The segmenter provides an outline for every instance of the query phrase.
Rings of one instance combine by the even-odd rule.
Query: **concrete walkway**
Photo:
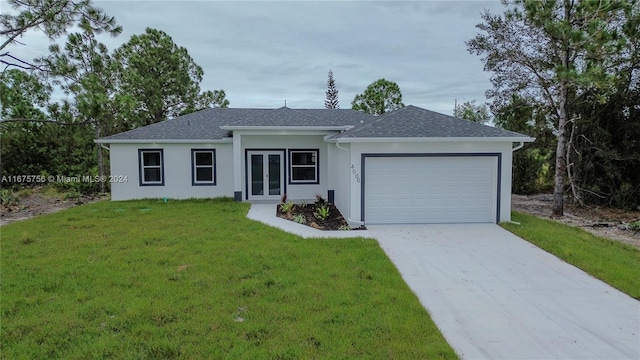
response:
[[[454,225],[400,225],[368,226],[368,230],[378,241],[427,310],[447,340],[463,359],[640,359],[640,302],[617,290],[493,224],[460,224]]]
[[[343,238],[366,237],[372,237],[369,232],[365,230],[343,231],[324,231],[316,229],[284,219],[280,218],[276,216],[276,210],[277,204],[261,203],[263,204],[252,204],[247,216],[250,219],[258,221],[268,225],[299,236],[305,238]]]
[[[608,359],[640,359],[640,302],[617,290],[493,224],[419,225],[400,225],[368,226],[368,231],[321,231],[275,217],[276,204],[253,204],[247,217],[306,238],[365,237],[375,238],[398,269],[406,282],[417,296],[449,343],[463,359]]]

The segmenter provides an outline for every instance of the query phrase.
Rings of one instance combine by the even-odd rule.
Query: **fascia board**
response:
[[[403,137],[368,138],[346,138],[343,137],[339,138],[327,139],[328,142],[347,143],[365,143],[388,142],[512,142],[531,142],[535,141],[535,138],[527,137],[413,137],[409,138]]]
[[[101,144],[152,144],[156,143],[169,144],[198,144],[221,143],[231,143],[233,142],[232,138],[226,138],[224,139],[98,139],[94,140],[94,143]]]

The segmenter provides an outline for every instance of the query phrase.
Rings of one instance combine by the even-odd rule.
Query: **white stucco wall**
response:
[[[233,197],[233,160],[231,144],[214,143],[210,144],[110,144],[110,153],[111,175],[127,177],[127,182],[111,184],[112,200],[124,200],[148,198],[166,198],[176,199],[199,198],[210,198],[226,196]],[[163,186],[140,186],[138,151],[140,149],[163,149],[165,182]],[[192,174],[191,149],[216,149],[216,185],[198,186],[192,185]]]
[[[361,219],[361,185],[360,181],[362,174],[361,154],[365,153],[427,153],[431,154],[442,153],[502,153],[502,159],[500,197],[500,221],[510,221],[511,201],[512,157],[512,142],[439,142],[369,143],[351,143],[349,161],[355,172],[350,174],[349,183],[350,190],[349,217],[355,220]]]
[[[285,191],[289,200],[295,201],[306,200],[313,200],[316,194],[320,194],[326,198],[328,187],[328,177],[330,176],[329,165],[330,162],[327,149],[330,144],[324,142],[323,137],[326,133],[322,135],[278,135],[274,134],[268,135],[248,135],[237,132],[241,137],[242,145],[241,149],[242,165],[241,172],[243,200],[246,200],[246,179],[245,154],[247,150],[262,150],[275,149],[284,150],[285,174]],[[319,149],[318,159],[319,165],[319,184],[289,184],[289,166],[288,149]]]
[[[350,199],[350,178],[352,174],[349,149],[351,144],[340,144],[341,150],[336,144],[332,143],[329,147],[330,158],[333,168],[331,173],[332,175],[329,182],[329,189],[334,189],[334,204],[352,226],[356,226],[359,224],[354,223],[348,219],[350,213],[349,209]]]
[[[335,190],[334,202],[344,216],[355,226],[360,219],[361,211],[361,154],[369,153],[501,153],[500,221],[509,221],[511,208],[512,144],[508,142],[432,142],[344,143],[339,145],[347,151],[338,148],[335,143],[327,143],[322,139],[327,133],[310,135],[298,134],[279,135],[274,133],[268,135],[245,133],[235,139],[241,139],[241,145],[237,149],[241,154],[241,161],[235,168],[240,167],[241,179],[242,199],[246,201],[246,179],[245,154],[247,150],[256,150],[279,149],[284,150],[286,191],[288,198],[294,201],[304,200],[313,200],[316,193],[327,197],[327,190]],[[209,198],[234,195],[234,162],[233,144],[227,143],[193,144],[182,143],[178,144],[110,144],[111,174],[115,176],[126,176],[129,181],[111,184],[113,200],[123,200],[147,198]],[[288,149],[319,149],[319,184],[289,184]],[[138,149],[163,149],[165,186],[140,186]],[[208,149],[216,149],[216,168],[217,186],[192,186],[191,167],[191,149]]]

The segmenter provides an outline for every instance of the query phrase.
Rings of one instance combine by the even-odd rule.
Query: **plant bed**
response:
[[[351,228],[335,205],[329,203],[319,197],[316,203],[302,204],[287,203],[285,197],[283,202],[277,206],[276,214],[279,217],[321,230],[361,230],[365,227]],[[318,209],[324,206],[328,212],[328,216]]]

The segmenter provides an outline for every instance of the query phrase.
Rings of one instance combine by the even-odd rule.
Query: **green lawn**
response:
[[[224,201],[151,201],[100,202],[0,227],[0,313],[0,357],[8,359],[96,359],[105,358],[158,359],[178,358],[191,359],[292,359],[296,358],[351,359],[416,359],[457,358],[414,295],[376,242],[370,239],[306,240],[246,219],[249,204]]]
[[[640,300],[640,250],[631,246],[615,241],[595,236],[580,228],[570,227],[555,221],[547,220],[533,216],[512,211],[512,219],[521,224],[507,223],[500,224],[506,229],[552,254],[596,277],[635,298]]]

